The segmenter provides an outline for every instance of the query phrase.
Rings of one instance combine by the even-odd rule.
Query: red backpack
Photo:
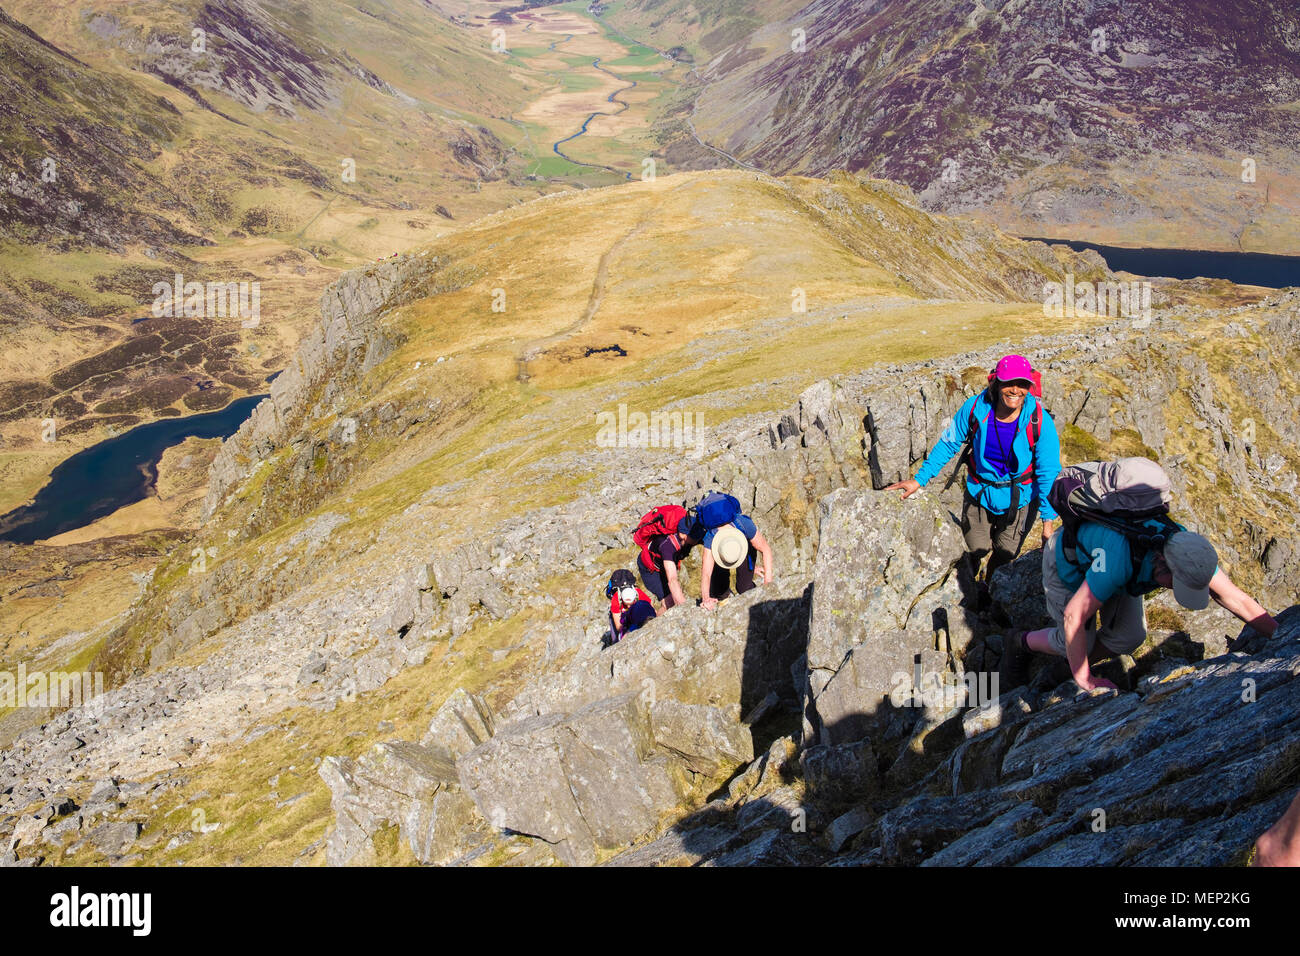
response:
[[[676,532],[680,521],[687,516],[687,510],[681,505],[664,505],[656,508],[642,516],[633,535],[633,541],[640,549],[639,560],[646,569],[652,571],[660,570],[661,564],[656,554],[650,549],[655,538]]]

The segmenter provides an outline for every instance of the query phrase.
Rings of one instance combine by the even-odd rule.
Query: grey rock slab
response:
[[[592,865],[600,848],[615,849],[645,835],[659,822],[660,814],[675,806],[683,794],[683,784],[662,757],[656,757],[647,715],[635,695],[627,694],[591,704],[573,713],[535,716],[501,727],[494,736],[456,761],[461,783],[491,825],[539,837],[554,845],[556,854],[567,864]]]
[[[806,803],[801,793],[795,787],[784,787],[742,804],[736,814],[736,825],[741,831],[764,828],[776,828],[791,832],[805,832],[810,824],[808,818],[813,809]]]
[[[1018,803],[1011,795],[997,791],[983,791],[959,796],[918,796],[881,816],[879,825],[883,858],[888,863],[917,863],[958,838],[1012,809]]]
[[[806,836],[779,830],[768,830],[749,843],[707,861],[704,865],[722,867],[753,866],[765,866],[782,867],[813,864],[820,861],[820,856],[811,842]]]
[[[437,746],[457,757],[468,752],[491,737],[496,720],[484,699],[458,687],[448,697],[435,714],[420,744],[427,746]]]
[[[471,800],[460,792],[453,757],[447,752],[400,740],[376,745],[357,761],[336,757],[325,757],[317,771],[330,788],[337,823],[327,842],[327,859],[331,866],[373,862],[373,835],[387,823],[397,824],[416,858],[425,863],[445,862],[465,849],[464,840],[478,820]]]
[[[680,867],[697,865],[708,856],[717,852],[736,840],[739,831],[723,826],[705,826],[682,830],[676,829],[645,845],[618,855],[602,865],[617,867]]]
[[[824,838],[829,849],[838,853],[851,839],[864,830],[873,822],[875,816],[868,807],[854,807],[832,821],[826,830]]]
[[[949,648],[935,646],[939,629],[954,635],[958,643],[967,639],[966,615],[954,580],[944,593],[924,600],[927,592],[945,587],[964,548],[960,531],[946,511],[927,498],[901,500],[895,492],[857,492],[841,489],[821,499],[819,534],[807,652],[809,678],[805,708],[819,743],[838,743],[883,733],[893,738],[907,733],[917,714],[900,712],[890,700],[891,693],[914,672],[920,654],[922,671],[947,670]]]
[[[747,727],[736,722],[725,710],[709,705],[687,704],[671,699],[656,700],[648,710],[654,741],[658,746],[681,756],[687,767],[695,772],[712,775],[731,770],[754,759],[752,734]]]
[[[1142,848],[1131,860],[1136,866],[1176,866],[1221,867],[1242,864],[1260,836],[1283,815],[1294,799],[1294,791],[1289,788],[1271,799],[1251,807],[1228,812],[1221,817],[1198,820],[1170,837],[1162,844]]]
[[[1037,830],[1045,818],[1041,810],[1029,803],[1022,803],[1012,807],[989,822],[961,836],[921,862],[920,866],[966,866],[986,864],[1004,847],[1025,833]]]
[[[869,741],[864,740],[847,744],[819,745],[805,749],[800,756],[802,774],[811,797],[821,803],[832,805],[857,802],[868,802],[878,795],[880,788],[880,777],[875,754]]]
[[[1108,827],[1099,833],[1083,823],[1078,824],[1078,831],[1041,851],[1019,862],[1020,866],[1114,866],[1133,863],[1148,849],[1164,845],[1184,827],[1181,819],[1163,819],[1133,826]]]
[[[135,821],[120,821],[101,824],[90,831],[90,839],[93,845],[106,856],[119,856],[136,841],[141,832],[141,824]]]
[[[973,708],[962,715],[962,731],[965,738],[970,739],[1000,726],[1020,723],[1034,711],[1027,688],[1020,687],[1004,694],[982,706]]]

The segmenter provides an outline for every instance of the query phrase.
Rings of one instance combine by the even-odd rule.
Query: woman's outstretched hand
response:
[[[887,486],[884,490],[888,491],[890,490],[905,489],[901,497],[905,499],[912,496],[921,489],[921,484],[915,479],[909,478],[899,482]]]

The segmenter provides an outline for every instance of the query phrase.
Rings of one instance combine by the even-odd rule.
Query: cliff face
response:
[[[203,510],[205,521],[221,505],[232,486],[247,477],[249,467],[273,455],[310,418],[323,418],[357,386],[358,380],[390,354],[397,345],[396,334],[381,322],[384,311],[409,300],[418,284],[417,279],[436,271],[439,263],[426,255],[405,257],[344,274],[321,294],[320,319],[309,331],[286,369],[272,383],[269,399],[263,401],[235,435],[224,444],[210,471],[209,489]]]

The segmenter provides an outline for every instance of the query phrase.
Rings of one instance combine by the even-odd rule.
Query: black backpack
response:
[[[607,599],[612,599],[615,592],[625,587],[636,587],[636,579],[630,570],[620,568],[614,571],[611,576],[605,587],[605,595]]]

